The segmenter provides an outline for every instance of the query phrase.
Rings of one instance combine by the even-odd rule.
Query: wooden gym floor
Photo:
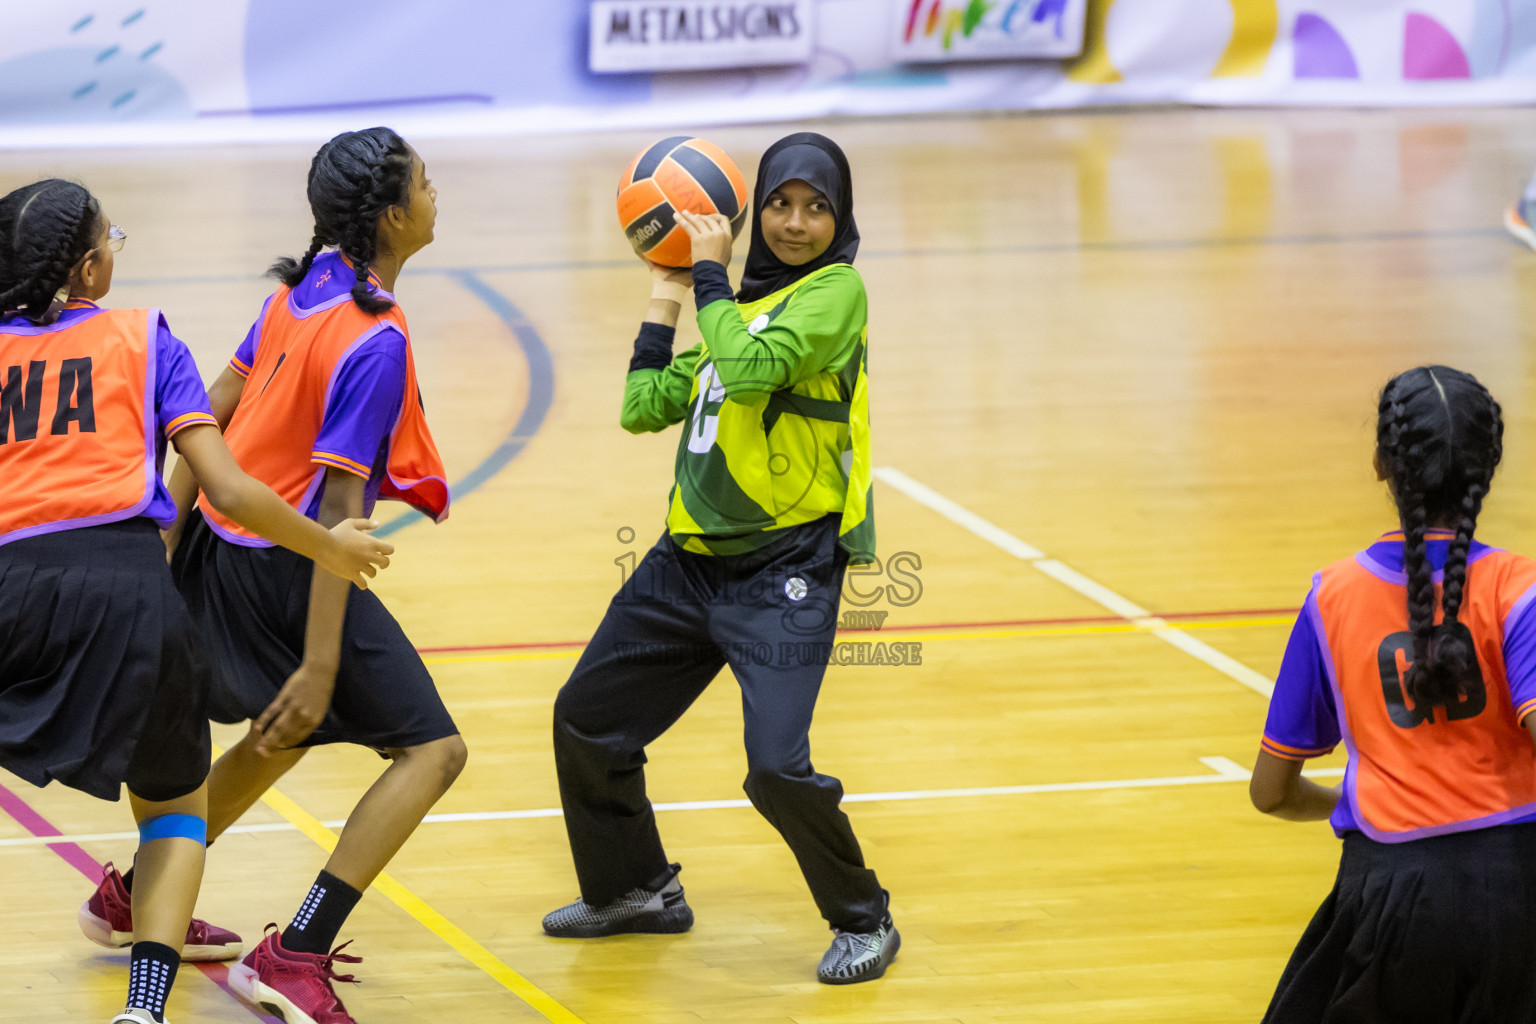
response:
[[[848,633],[850,642],[921,642],[921,666],[833,667],[814,730],[815,763],[870,800],[847,805],[869,860],[889,888],[905,947],[885,981],[840,990],[817,985],[813,966],[829,940],[785,847],[743,800],[739,699],[727,673],[651,752],[650,787],[671,856],[678,860],[699,922],[689,935],[560,943],[539,933],[540,915],[575,895],[550,757],[549,706],[618,582],[620,564],[660,533],[676,435],[629,437],[616,424],[624,371],[648,287],[612,219],[617,172],[651,134],[418,143],[441,194],[437,238],[400,279],[433,425],[461,494],[448,524],[397,523],[398,557],[379,590],[423,649],[472,750],[466,774],[410,843],[347,926],[363,984],[342,993],[359,1021],[816,1024],[1256,1021],[1296,937],[1330,885],[1338,845],[1326,828],[1271,822],[1248,807],[1243,777],[1258,745],[1267,687],[1312,571],[1393,525],[1369,465],[1375,393],[1391,372],[1430,360],[1477,372],[1505,405],[1508,459],[1484,517],[1486,540],[1536,551],[1535,262],[1497,227],[1536,157],[1531,113],[1499,109],[1409,112],[1193,111],[830,123],[853,164],[870,320],[880,553],[920,580],[920,593],[889,571],[858,581],[888,615],[879,633]],[[0,154],[0,189],[55,172],[88,183],[129,236],[109,305],[161,305],[211,380],[242,338],[268,288],[259,271],[307,240],[307,147]],[[73,922],[93,863],[132,856],[127,809],[5,778],[0,829],[0,997],[15,1018],[105,1020],[120,1005],[126,957],[88,945]],[[382,766],[369,752],[341,747],[315,751],[211,853],[199,913],[256,940],[266,921],[286,922],[323,859],[322,843]],[[177,1022],[250,1020],[218,981],[186,969],[171,1008]],[[708,130],[753,173],[757,155],[788,126]]]

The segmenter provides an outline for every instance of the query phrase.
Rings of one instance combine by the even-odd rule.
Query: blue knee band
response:
[[[140,843],[145,843],[166,838],[184,838],[194,840],[206,846],[207,832],[207,824],[205,819],[187,814],[167,814],[142,821],[139,826]]]

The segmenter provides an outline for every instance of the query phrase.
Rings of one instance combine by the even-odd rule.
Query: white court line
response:
[[[916,801],[1056,793],[1161,788],[1247,781],[1251,773],[1226,757],[1199,758],[1214,774],[1094,781],[845,794],[843,803]],[[424,824],[481,822],[562,817],[560,807],[521,810],[430,814],[423,819]],[[137,840],[138,832],[102,833],[0,839],[0,848],[101,841]],[[752,805],[745,799],[661,803],[653,805],[656,811],[678,811],[747,808]],[[295,831],[295,826],[282,822],[232,826],[225,834]],[[1342,769],[1317,769],[1304,772],[1310,776],[1342,775]],[[344,828],[345,820],[322,822],[328,828]]]
[[[1110,611],[1149,631],[1155,637],[1186,653],[1267,698],[1273,693],[1273,681],[1177,627],[1168,624],[1145,609],[1056,559],[1047,558],[1043,552],[893,467],[877,467],[872,471],[875,477],[989,542],[1012,554]]]
[[[1252,774],[1250,770],[1223,756],[1198,758],[1202,763],[1234,781],[1248,781]],[[1302,774],[1307,777],[1314,778],[1342,777],[1346,771],[1341,768],[1318,768],[1316,769],[1303,769]]]

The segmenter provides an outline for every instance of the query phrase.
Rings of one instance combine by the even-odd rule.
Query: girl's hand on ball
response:
[[[729,219],[720,213],[700,215],[684,211],[678,211],[676,218],[691,239],[693,262],[712,261],[725,265],[729,264],[732,253],[733,237]]]

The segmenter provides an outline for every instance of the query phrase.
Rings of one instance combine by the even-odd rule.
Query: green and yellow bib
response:
[[[728,399],[706,339],[694,369],[689,412],[679,444],[667,523],[669,532],[680,545],[696,553],[727,555],[751,551],[773,541],[775,532],[840,513],[840,541],[854,565],[870,562],[875,554],[867,372],[867,319],[846,324],[847,335],[835,363],[790,387],[747,397],[748,401]],[[756,301],[735,305],[750,335],[758,333],[791,308],[801,287],[822,278],[825,285],[862,289],[862,281],[849,265],[834,263]]]

